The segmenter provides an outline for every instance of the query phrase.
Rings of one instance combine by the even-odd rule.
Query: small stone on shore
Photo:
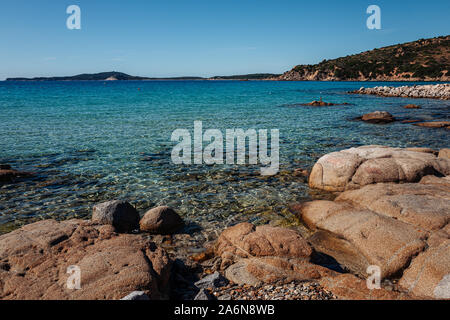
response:
[[[182,218],[171,208],[166,206],[161,206],[152,209],[148,211],[140,221],[140,230],[155,234],[172,234],[174,233],[184,226],[184,222]]]
[[[128,233],[139,228],[139,215],[136,209],[129,203],[125,201],[113,200],[114,201],[109,201],[95,205],[93,209],[92,221],[99,224],[106,225],[110,225],[114,226],[117,232]]]

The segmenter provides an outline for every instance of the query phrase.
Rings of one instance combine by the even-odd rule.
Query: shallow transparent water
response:
[[[398,122],[387,125],[375,125],[349,120],[365,113],[377,110],[387,110],[399,119],[450,120],[450,101],[385,98],[345,94],[347,91],[380,84],[348,82],[242,82],[220,81],[157,81],[150,82],[0,82],[0,163],[8,163],[16,169],[35,172],[36,178],[14,184],[0,186],[0,233],[24,223],[50,217],[61,218],[89,216],[93,203],[116,198],[127,199],[143,213],[150,207],[163,204],[173,206],[190,221],[202,225],[218,226],[233,220],[296,222],[287,209],[289,204],[312,196],[303,179],[291,174],[294,169],[311,167],[320,156],[333,151],[366,144],[378,144],[403,147],[449,147],[449,131],[444,129],[428,129]],[[235,128],[280,129],[280,174],[273,177],[261,177],[258,166],[210,166],[202,165],[182,166],[171,164],[170,153],[175,143],[170,141],[172,131],[178,128],[193,130],[193,120],[203,120],[203,129],[216,128],[222,130]],[[320,99],[329,102],[347,102],[353,105],[326,107],[303,107],[298,104]],[[420,104],[423,109],[415,110],[401,108],[408,103]],[[383,85],[403,85],[397,83]]]

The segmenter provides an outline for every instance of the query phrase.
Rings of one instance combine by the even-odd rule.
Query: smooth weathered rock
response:
[[[450,176],[440,177],[430,175],[422,178],[420,181],[421,184],[434,184],[449,188],[450,186]]]
[[[111,225],[115,227],[117,232],[130,232],[139,228],[139,215],[136,209],[132,205],[125,201],[115,200],[95,205],[93,209],[92,221],[98,224],[105,225]]]
[[[450,159],[443,158],[439,158],[430,153],[413,151],[398,148],[394,148],[379,146],[364,146],[357,148],[352,148],[328,154],[319,159],[314,166],[309,178],[309,187],[330,191],[342,191],[360,188],[365,185],[382,182],[418,182],[423,176],[430,175],[450,175]]]
[[[150,299],[146,293],[142,291],[134,291],[125,297],[120,300],[137,301],[145,301],[150,300]]]
[[[383,278],[391,276],[405,268],[411,259],[425,248],[426,233],[411,225],[374,212],[366,209],[355,208],[346,203],[319,200],[303,204],[301,211],[301,217],[304,222],[311,230],[319,231],[308,239],[314,246],[316,250],[326,253],[355,273],[366,276],[368,265],[375,265],[380,266]]]
[[[439,152],[433,149],[429,148],[414,147],[416,148],[406,148],[403,150],[410,151],[421,152],[425,153],[429,153],[437,156]]]
[[[52,220],[44,220],[23,227],[0,237],[0,299],[15,300],[31,299],[44,300],[119,300],[134,291],[143,291],[152,299],[167,298],[168,291],[171,262],[164,250],[140,235],[116,234],[113,227],[109,225],[100,226],[88,221],[74,220],[59,222]],[[69,278],[73,275],[67,273],[69,265],[78,267],[81,277],[80,289],[69,289],[67,285]]]
[[[299,233],[293,230],[278,227],[264,226],[260,226],[256,227],[252,224],[248,223],[242,223],[224,230],[217,241],[215,249],[216,255],[221,256],[223,261],[221,265],[230,264],[241,258],[274,256],[279,257],[305,259],[309,260],[312,253],[312,249],[305,239],[303,239]]]
[[[355,207],[366,209],[407,223],[428,231],[441,229],[450,222],[450,186],[446,186],[443,182],[438,185],[436,180],[433,184],[427,184],[428,178],[421,183],[391,184],[385,183],[381,183],[373,185],[369,185],[357,190],[347,191],[337,197],[335,201],[343,201],[351,204]],[[444,179],[432,176],[430,176],[436,179]]]
[[[428,122],[414,123],[413,125],[422,127],[433,128],[446,128],[450,127],[450,121],[431,121],[433,122]]]
[[[438,156],[439,158],[443,158],[450,159],[450,149],[448,148],[444,148],[439,151],[439,155]]]
[[[341,300],[407,300],[415,298],[404,293],[387,290],[383,288],[377,289],[369,289],[366,282],[350,274],[343,274],[333,277],[325,277],[318,282],[326,289],[331,292]]]
[[[140,221],[140,229],[147,232],[157,234],[170,234],[174,233],[180,229],[184,224],[183,219],[172,209],[166,206],[161,206],[152,209],[148,211]]]
[[[258,258],[248,258],[242,259],[227,268],[225,275],[231,281],[240,285],[246,285],[259,286],[265,283],[287,283],[295,281],[315,280],[325,276],[330,276],[336,274],[334,271],[308,262],[302,259],[292,259],[280,257],[260,257]]]
[[[199,288],[205,288],[203,289],[214,288],[219,288],[223,286],[227,285],[228,282],[226,278],[222,277],[219,272],[216,271],[215,273],[211,274],[196,282],[195,281],[195,286]]]
[[[395,119],[392,114],[386,111],[374,111],[376,112],[369,113],[362,116],[361,119],[362,120],[366,122],[377,124],[383,124],[390,123],[395,121]]]
[[[450,299],[450,239],[448,239],[439,246],[431,248],[417,256],[412,262],[409,268],[403,273],[403,277],[399,280],[399,285],[413,294],[420,296],[424,296],[439,299]]]
[[[322,267],[313,265],[309,262],[313,251],[309,244],[304,240],[298,232],[289,229],[267,226],[255,226],[249,223],[242,223],[224,230],[218,239],[215,249],[216,254],[222,258],[221,268],[225,271],[225,276],[231,281],[240,284],[256,285],[278,281],[282,281],[316,279],[332,271]]]

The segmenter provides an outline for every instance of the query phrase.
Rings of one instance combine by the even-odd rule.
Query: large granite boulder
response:
[[[109,201],[95,205],[93,209],[92,220],[94,222],[103,225],[111,225],[115,227],[116,231],[121,232],[131,232],[134,230],[139,229],[139,221],[140,217],[136,209],[129,203],[125,201],[117,200],[112,200],[114,201]]]
[[[425,240],[426,234],[418,228],[406,223],[377,213],[366,209],[357,208],[345,203],[320,200],[303,204],[301,211],[301,218],[310,229],[317,232],[308,239],[316,249],[333,257],[340,263],[352,271],[362,276],[367,276],[367,267],[371,265],[380,266],[382,278],[391,276],[404,269],[412,258],[423,250],[426,245]]]
[[[381,146],[363,146],[356,148],[352,148],[328,154],[319,159],[313,168],[309,178],[309,183],[310,187],[329,191],[343,191],[351,189],[356,189],[362,186],[382,182],[418,182],[423,176],[430,175],[450,175],[450,160],[446,158],[438,157],[431,153],[414,151],[398,148],[393,148]]]
[[[297,231],[284,228],[267,226],[255,226],[249,223],[242,223],[224,230],[216,242],[215,251],[216,255],[222,258],[221,270],[225,270],[226,277],[234,283],[256,285],[278,281],[286,281],[316,279],[326,275],[332,275],[331,270],[309,263],[313,250]]]
[[[333,257],[342,265],[356,274],[366,277],[366,268],[370,265],[380,266],[383,278],[403,276],[399,283],[401,289],[415,296],[430,298],[450,298],[450,176],[440,177],[431,175],[423,177],[418,183],[395,184],[391,183],[381,183],[343,192],[333,201],[313,201],[294,206],[303,222],[315,233],[307,239],[317,251],[325,253]]]
[[[369,185],[357,190],[346,191],[336,198],[336,201],[346,202],[351,204],[356,207],[367,209],[373,212],[402,221],[428,231],[441,229],[450,222],[450,183],[446,185],[446,181],[450,182],[447,178],[439,178],[432,176],[424,177],[420,183],[391,184],[387,183],[381,183],[373,185]]]
[[[422,253],[414,259],[409,268],[404,272],[399,284],[402,288],[413,294],[420,296],[425,296],[438,299],[450,299],[450,239],[448,239],[437,247],[433,247]]]
[[[120,299],[135,291],[142,291],[152,299],[167,298],[171,263],[165,251],[140,235],[116,234],[113,227],[109,225],[100,226],[88,221],[74,220],[59,222],[52,220],[44,220],[23,227],[10,233],[0,236],[0,299],[74,300]],[[68,285],[70,265],[80,270],[81,280],[79,289],[72,289]]]

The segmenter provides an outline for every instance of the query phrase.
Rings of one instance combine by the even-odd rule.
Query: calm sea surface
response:
[[[188,221],[201,226],[218,227],[236,220],[263,223],[269,220],[279,223],[296,223],[287,207],[293,202],[318,196],[309,191],[303,178],[291,175],[295,168],[310,168],[318,158],[326,153],[355,146],[375,144],[403,147],[449,147],[449,130],[423,128],[397,122],[387,125],[374,125],[350,120],[365,113],[377,110],[387,110],[399,119],[450,120],[450,102],[424,99],[386,98],[345,94],[362,86],[389,85],[405,85],[399,83],[311,82],[163,81],[149,82],[0,82],[0,163],[7,163],[19,170],[35,172],[35,178],[17,183],[0,185],[0,234],[24,223],[46,218],[89,217],[93,204],[106,200],[119,198],[128,200],[139,209],[140,213],[156,205],[168,205],[177,209]],[[280,173],[272,178],[259,175],[259,166],[194,165],[190,166],[173,165],[169,154],[176,143],[171,141],[172,130],[183,128],[193,131],[194,120],[202,120],[204,129],[214,128],[223,131],[234,128],[280,129]],[[352,105],[326,107],[304,107],[297,105],[321,98],[325,101],[339,103],[346,102]],[[408,102],[423,106],[420,110],[402,109]]]

